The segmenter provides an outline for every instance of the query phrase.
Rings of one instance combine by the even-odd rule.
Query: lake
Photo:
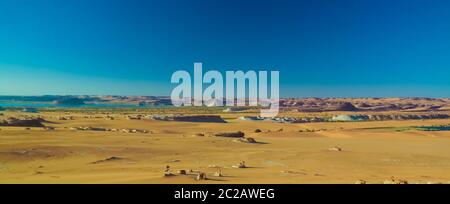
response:
[[[0,107],[5,108],[21,108],[25,107],[42,108],[128,108],[149,107],[155,107],[153,106],[139,106],[135,104],[125,103],[88,103],[81,105],[64,105],[51,103],[41,102],[18,102],[4,101],[0,101]]]

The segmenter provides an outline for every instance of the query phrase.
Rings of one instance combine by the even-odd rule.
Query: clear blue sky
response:
[[[231,70],[280,70],[280,95],[298,97],[315,96],[319,97],[412,96],[450,97],[450,0],[324,0],[292,1],[192,0],[130,1],[106,0],[0,0],[0,95],[86,94],[155,95],[169,95],[173,87],[170,83],[171,74],[178,69],[193,70],[193,62],[204,62],[204,69]]]

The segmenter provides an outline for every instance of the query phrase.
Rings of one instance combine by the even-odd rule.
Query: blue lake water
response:
[[[4,102],[0,101],[0,107],[5,108],[20,108],[24,107],[41,108],[129,108],[150,107],[155,107],[153,106],[139,106],[135,104],[117,103],[87,103],[83,105],[63,105],[50,103],[26,102]]]

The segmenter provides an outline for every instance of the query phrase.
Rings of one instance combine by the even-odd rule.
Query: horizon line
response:
[[[32,95],[6,95],[0,94],[0,97],[34,97],[55,96],[71,96],[75,97],[80,96],[84,96],[93,97],[93,96],[100,97],[109,96],[130,97],[165,97],[170,98],[170,96],[168,95],[129,95],[113,94],[107,95],[109,94],[97,94],[99,95],[93,94],[72,94],[62,95],[54,94]],[[378,98],[382,99],[383,98],[387,99],[390,98],[401,98],[406,99],[410,98],[429,99],[450,99],[450,97],[436,97],[414,96],[387,96],[379,97],[375,96],[361,97],[341,97],[337,96],[321,97],[316,96],[298,97],[289,96],[287,97],[280,97],[280,99],[306,99],[311,98],[328,99],[332,98],[341,99],[349,98],[356,99],[370,98],[371,99]],[[226,98],[225,96],[224,99]]]

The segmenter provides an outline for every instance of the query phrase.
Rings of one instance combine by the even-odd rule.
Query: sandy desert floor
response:
[[[244,121],[236,119],[238,115],[229,114],[225,115],[227,123],[215,123],[181,122],[146,120],[129,120],[122,118],[107,120],[100,118],[82,118],[83,113],[78,113],[73,120],[64,120],[48,119],[51,123],[45,123],[57,129],[50,131],[42,128],[0,127],[0,183],[242,183],[354,183],[360,179],[370,183],[382,183],[391,177],[406,180],[410,183],[450,183],[450,131],[433,131],[401,130],[402,127],[418,125],[435,125],[450,124],[448,119],[430,120],[356,122],[334,122],[289,124],[257,121]],[[67,127],[87,126],[111,128],[136,128],[148,130],[152,133],[129,133],[105,131],[76,131]],[[243,131],[247,136],[255,139],[258,143],[254,144],[240,142],[234,138],[208,136],[208,133]],[[208,179],[197,181],[193,175],[178,175],[177,171],[181,170],[205,172]],[[165,177],[163,174],[167,164],[176,176]],[[53,112],[39,114],[49,117],[65,113]],[[248,168],[233,168],[243,160]],[[342,148],[342,151],[330,151],[335,146]],[[315,129],[315,132],[306,132],[305,129]],[[262,133],[255,133],[255,129],[261,129]],[[213,175],[217,172],[221,172],[222,176]],[[202,132],[206,136],[196,136]],[[12,115],[16,113],[4,113]]]

